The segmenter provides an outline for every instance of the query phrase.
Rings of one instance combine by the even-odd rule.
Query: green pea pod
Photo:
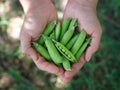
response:
[[[50,34],[49,38],[50,36],[50,39],[55,39],[55,32],[54,31]]]
[[[72,19],[71,18],[67,18],[63,20],[62,25],[60,37],[61,40],[64,34],[68,29],[70,23]]]
[[[70,29],[70,28],[78,26],[78,24],[77,19],[72,19],[72,21],[71,21],[68,29]]]
[[[81,47],[80,49],[79,47],[79,49],[75,56],[77,61],[79,58],[85,50],[89,43],[90,43],[91,39],[92,38],[90,38],[86,39],[86,41],[84,43]]]
[[[60,63],[64,62],[63,61],[63,59],[54,45],[50,38],[44,35],[42,35],[45,41],[45,44],[49,53],[51,58],[52,58],[53,62],[57,64]]]
[[[48,24],[43,33],[45,35],[49,35],[53,30],[56,24],[56,21],[55,20],[53,21],[49,24]]]
[[[57,26],[56,24],[55,32],[55,36],[57,41],[59,41],[60,36],[60,32],[61,28],[60,22],[58,22]]]
[[[54,21],[50,22],[46,27],[43,32],[44,35],[49,36],[50,34],[53,30],[56,24],[56,23],[55,19]],[[40,36],[39,40],[38,41],[39,43],[43,45],[44,42],[43,37]]]
[[[64,59],[64,60],[62,64],[64,69],[67,71],[71,71],[71,66],[69,61],[65,58]]]
[[[37,52],[42,55],[45,59],[50,60],[51,60],[51,58],[47,50],[45,49],[47,48],[45,48],[41,45],[35,42],[32,42],[33,45]]]
[[[54,40],[52,41],[54,42],[56,47],[60,52],[64,57],[65,55],[65,59],[66,58],[72,62],[75,62],[76,60],[76,58],[74,56],[65,46],[58,42]]]
[[[42,37],[40,35],[38,42],[39,44],[43,45],[44,41]]]
[[[67,43],[66,47],[67,49],[71,49],[72,47],[75,43],[79,35],[79,34],[75,36]]]
[[[60,41],[60,43],[63,43],[61,44],[66,45],[73,35],[74,31],[75,31],[75,27],[70,28],[66,33],[65,33],[63,37]]]
[[[77,40],[71,49],[71,51],[73,54],[74,56],[76,53],[83,43],[86,37],[86,32],[83,30],[82,30]]]

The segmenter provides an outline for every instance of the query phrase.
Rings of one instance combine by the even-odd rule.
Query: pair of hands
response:
[[[92,36],[92,40],[89,47],[88,47],[86,51],[74,65],[73,63],[72,70],[70,71],[64,71],[63,69],[56,66],[52,63],[47,62],[44,58],[39,55],[32,47],[31,45],[31,41],[37,40],[40,34],[41,33],[42,33],[44,29],[47,24],[48,23],[53,20],[57,20],[58,19],[56,10],[51,0],[20,0],[21,3],[23,7],[25,13],[25,17],[24,22],[23,24],[20,38],[21,42],[22,52],[25,54],[30,55],[38,68],[45,71],[58,75],[59,78],[64,82],[69,82],[76,73],[79,69],[80,70],[86,61],[89,61],[93,54],[94,53],[95,53],[99,46],[100,39],[102,32],[102,30],[97,18],[96,13],[96,8],[97,0],[92,0],[95,1],[95,2],[90,4],[91,1],[86,4],[82,4],[82,1],[84,2],[84,0],[70,0],[68,2],[65,9],[63,19],[66,18],[77,18],[79,23],[79,28],[84,28],[88,35]]]

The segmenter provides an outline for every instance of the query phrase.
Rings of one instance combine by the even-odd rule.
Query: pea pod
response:
[[[51,58],[47,50],[45,49],[47,48],[45,48],[41,45],[35,42],[32,42],[32,43],[34,47],[38,52],[39,53],[46,59],[49,60],[51,60]]]
[[[61,27],[60,22],[58,22],[57,26],[56,24],[55,33],[55,37],[58,42],[60,37],[60,33]]]
[[[90,43],[91,39],[92,38],[88,38],[85,42],[81,47],[80,49],[79,47],[79,49],[75,56],[77,61],[78,58],[79,60],[79,58],[85,50],[89,43]]]
[[[75,55],[79,48],[80,48],[84,41],[86,36],[86,32],[83,30],[82,30],[77,40],[71,49],[71,51],[73,54],[74,55]]]
[[[50,38],[44,35],[42,35],[45,41],[45,44],[49,53],[51,58],[52,58],[53,62],[57,64],[60,63],[64,62],[63,61],[63,59],[54,45]]]
[[[72,62],[76,61],[76,58],[74,56],[65,46],[58,42],[54,40],[52,41],[54,42],[56,47],[60,52],[64,57],[65,55],[65,59],[66,58]]]
[[[78,26],[78,24],[77,19],[72,19],[72,21],[71,21],[68,29],[70,29],[70,28]]]
[[[67,43],[66,47],[67,49],[71,49],[77,39],[79,35],[79,34],[75,36]]]
[[[55,39],[55,35],[54,31],[50,34],[49,38],[50,36],[50,39]]]
[[[71,21],[71,18],[67,18],[63,20],[62,25],[60,37],[61,40],[62,38],[64,35],[64,34],[68,29],[69,25]]]
[[[67,71],[71,71],[71,66],[69,61],[65,58],[64,59],[64,60],[62,64],[64,69]]]
[[[43,32],[44,35],[49,36],[49,35],[52,31],[54,28],[56,24],[56,21],[55,20],[53,21],[47,25]],[[44,41],[42,36],[41,35],[38,41],[39,43],[43,45]]]
[[[61,44],[66,45],[73,35],[75,28],[76,27],[73,27],[71,28],[65,33],[63,37],[60,41],[60,43],[63,43]]]

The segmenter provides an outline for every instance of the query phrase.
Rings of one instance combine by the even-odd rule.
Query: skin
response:
[[[79,26],[79,28],[84,28],[87,33],[87,34],[92,36],[92,40],[89,47],[88,47],[86,51],[75,64],[74,63],[70,71],[65,71],[61,68],[59,68],[52,63],[49,63],[44,60],[43,57],[39,56],[37,52],[31,47],[31,41],[33,41],[37,40],[39,35],[44,29],[46,24],[51,21],[57,19],[57,14],[55,8],[51,2],[51,0],[20,0],[20,1],[25,13],[25,17],[21,33],[21,38],[20,36],[22,51],[23,53],[31,56],[37,67],[42,70],[58,75],[60,79],[64,82],[69,82],[76,73],[81,69],[85,62],[90,60],[92,56],[97,50],[99,46],[100,38],[101,38],[102,30],[97,18],[96,13],[96,7],[98,0],[69,0],[65,9],[63,19],[71,17],[72,18],[78,18]]]
[[[71,17],[74,18],[78,18],[79,26],[80,29],[84,28],[88,35],[90,35],[92,38],[90,45],[85,52],[75,64],[73,64],[72,69],[71,71],[65,71],[64,74],[59,76],[60,79],[64,82],[69,82],[76,73],[81,69],[85,62],[90,60],[92,56],[97,50],[99,46],[100,38],[101,38],[102,30],[96,15],[96,7],[98,0],[69,0],[65,9],[64,14],[63,20],[65,18]]]
[[[59,75],[63,74],[63,70],[62,68],[58,68],[57,66],[52,63],[47,62],[47,60],[46,60],[42,57],[33,49],[31,45],[31,41],[34,41],[38,39],[39,37],[39,33],[40,35],[43,31],[47,23],[48,23],[54,20],[57,20],[57,13],[54,6],[51,1],[52,0],[20,0],[20,2],[23,8],[25,16],[24,22],[22,27],[20,39],[21,43],[22,52],[27,55],[28,55],[32,58],[36,65],[40,70],[46,71],[53,74]]]

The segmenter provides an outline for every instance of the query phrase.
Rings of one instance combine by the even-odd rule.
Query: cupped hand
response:
[[[22,52],[25,54],[30,55],[35,63],[39,69],[55,74],[59,75],[63,73],[63,69],[59,68],[52,63],[47,62],[44,58],[39,55],[32,47],[31,42],[36,40],[40,37],[39,36],[43,31],[47,23],[48,24],[50,21],[57,20],[57,14],[54,6],[51,1],[52,0],[20,0],[22,6],[24,10],[25,16],[24,22],[22,28],[20,37]]]
[[[99,46],[101,36],[102,32],[102,30],[96,15],[96,4],[91,4],[93,5],[87,4],[88,2],[86,4],[84,3],[83,5],[81,1],[85,2],[83,1],[85,0],[69,0],[64,13],[63,19],[66,18],[77,18],[78,20],[79,26],[79,30],[83,29],[84,28],[88,35],[92,37],[92,38],[91,42],[89,46],[85,52],[79,59],[74,65],[73,63],[72,70],[70,71],[65,71],[64,74],[60,75],[59,79],[60,78],[63,82],[69,82],[72,78],[78,71],[79,70],[81,69],[85,62],[90,60],[92,56],[97,50]]]

